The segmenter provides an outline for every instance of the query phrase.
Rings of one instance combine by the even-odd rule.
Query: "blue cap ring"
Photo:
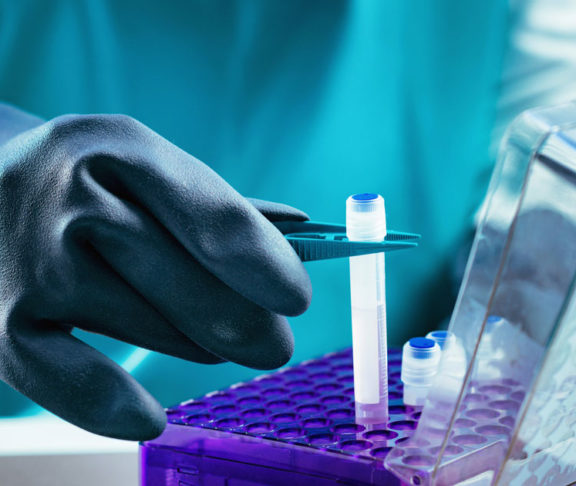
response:
[[[422,337],[414,337],[416,338],[411,338],[409,341],[410,346],[414,348],[421,349],[429,349],[434,347],[435,345],[435,341],[431,339]]]
[[[377,199],[378,198],[378,194],[372,193],[359,193],[361,194],[356,194],[352,196],[352,199],[356,201],[372,201]]]

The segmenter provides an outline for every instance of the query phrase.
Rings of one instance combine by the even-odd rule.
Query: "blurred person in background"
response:
[[[302,314],[310,302],[310,282],[293,254],[254,246],[280,241],[268,220],[306,217],[297,207],[316,220],[343,222],[346,196],[371,190],[385,196],[390,227],[423,234],[419,250],[389,258],[387,287],[389,339],[392,346],[439,326],[449,313],[455,299],[453,269],[458,250],[473,229],[473,215],[483,199],[503,128],[525,108],[571,100],[576,93],[576,2],[556,0],[465,2],[449,0],[427,5],[406,1],[293,0],[289,2],[249,0],[155,2],[151,1],[1,0],[0,9],[0,129],[0,298],[0,379],[0,416],[33,415],[45,408],[86,429],[114,437],[145,439],[161,433],[165,419],[159,406],[144,388],[164,406],[252,377],[257,372],[245,367],[268,368],[282,365],[290,356],[296,362],[350,345],[347,260],[306,264],[315,296],[308,311],[290,321],[295,343],[281,315]],[[80,227],[84,247],[65,236]],[[229,212],[202,212],[222,201]],[[289,207],[245,200],[243,196],[284,203]],[[107,280],[99,274],[110,267],[119,275]],[[187,260],[193,280],[187,282],[182,261]],[[92,347],[105,354],[133,376],[135,381]]]

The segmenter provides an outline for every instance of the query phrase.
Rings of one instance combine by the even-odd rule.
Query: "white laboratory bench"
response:
[[[35,417],[11,419],[0,419],[0,485],[5,486],[76,486],[80,484],[84,486],[129,486],[138,484],[138,446],[136,442],[123,441],[101,437],[78,428],[48,414],[44,414]]]

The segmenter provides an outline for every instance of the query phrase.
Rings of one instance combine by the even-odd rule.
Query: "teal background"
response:
[[[304,209],[314,220],[344,222],[346,196],[358,192],[378,192],[385,196],[389,228],[419,232],[424,236],[419,249],[387,257],[388,338],[392,346],[434,328],[450,313],[453,298],[449,275],[450,266],[485,192],[492,163],[488,150],[493,123],[507,26],[507,10],[505,1],[327,0],[205,0],[160,2],[125,0],[0,0],[0,98],[47,119],[65,113],[109,112],[130,114],[211,166],[244,195],[279,201]],[[347,260],[307,263],[314,289],[313,303],[307,314],[291,320],[296,339],[295,362],[351,345]],[[255,375],[254,371],[230,364],[207,367],[156,354],[136,353],[131,361],[134,374],[165,406]],[[25,399],[1,385],[0,414],[30,413],[36,410]],[[106,338],[77,334],[122,363],[135,348]]]

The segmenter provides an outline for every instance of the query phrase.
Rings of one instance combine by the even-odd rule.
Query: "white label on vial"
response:
[[[352,313],[353,349],[355,401],[366,404],[380,404],[382,387],[386,387],[387,374],[386,318],[384,274],[384,255],[379,254],[350,258]]]

